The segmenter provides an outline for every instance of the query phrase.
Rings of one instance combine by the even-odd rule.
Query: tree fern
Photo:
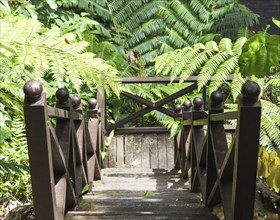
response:
[[[145,66],[149,66],[151,59],[154,59],[157,55],[172,49],[181,48],[197,43],[203,36],[214,36],[218,34],[231,37],[237,35],[237,28],[250,26],[257,22],[257,15],[253,14],[249,9],[239,3],[235,0],[214,2],[207,0],[202,1],[196,0],[187,1],[177,0],[108,0],[97,1],[81,0],[82,1],[72,0],[73,4],[67,3],[61,3],[67,7],[77,7],[84,10],[105,20],[106,22],[111,21],[111,25],[116,27],[119,26],[127,30],[132,34],[125,37],[125,42],[124,46],[126,51],[133,51],[137,50],[141,52],[142,59]],[[157,39],[158,42],[157,49],[150,39]],[[236,16],[236,13],[240,13],[240,16]],[[143,45],[146,49],[140,49]]]
[[[238,61],[241,52],[242,45],[246,42],[246,38],[240,38],[233,44],[231,40],[227,38],[223,38],[218,45],[214,41],[203,44],[197,44],[192,48],[188,47],[163,54],[155,59],[155,70],[157,74],[169,75],[172,77],[181,77],[183,80],[198,72],[198,86],[199,90],[207,84],[211,76],[214,80],[210,85],[210,91],[213,91],[219,88],[225,81],[228,75],[234,75],[235,82],[232,86],[232,89],[236,91],[233,94],[235,100],[238,94],[236,86],[240,86],[243,81],[239,74]]]
[[[104,63],[103,60],[94,57],[95,55],[91,53],[82,53],[85,51],[88,44],[85,42],[76,42],[74,34],[68,34],[61,37],[58,29],[54,28],[40,35],[41,25],[37,20],[22,18],[24,17],[10,17],[2,20],[1,25],[1,43],[0,50],[6,59],[13,59],[13,65],[8,68],[8,72],[11,74],[13,79],[16,79],[23,81],[30,78],[36,78],[43,77],[47,72],[52,75],[53,79],[56,80],[58,86],[63,86],[62,83],[66,76],[71,81],[73,86],[78,90],[82,82],[81,79],[89,79],[88,84],[91,88],[100,87],[103,85],[107,88],[112,88],[117,85],[114,81],[117,71],[112,67]],[[12,50],[14,53],[10,54]]]
[[[263,139],[261,143],[265,146],[270,145],[270,143],[265,143],[265,136],[269,137],[269,140],[271,140],[271,145],[278,146],[278,150],[280,147],[280,107],[268,101],[264,100],[262,100],[262,110],[261,127],[263,131],[261,134]]]

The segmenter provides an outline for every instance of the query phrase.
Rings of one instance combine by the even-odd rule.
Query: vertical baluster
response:
[[[58,219],[58,215],[56,207],[56,200],[54,186],[55,181],[54,179],[51,149],[50,132],[47,124],[48,118],[45,95],[42,91],[42,86],[38,81],[32,80],[27,82],[24,86],[25,99],[24,104],[24,112],[27,138],[29,159],[31,175],[35,215],[36,219]]]
[[[93,169],[91,173],[89,174],[93,176],[90,176],[89,181],[89,185],[92,181],[92,177],[96,180],[100,180],[101,177],[100,172],[100,162],[101,158],[100,143],[99,145],[100,139],[100,134],[99,136],[100,131],[100,127],[99,114],[100,116],[99,110],[98,112],[99,106],[97,100],[92,98],[88,102],[89,106],[88,111],[88,118],[89,116],[88,125],[88,134],[90,138],[92,145],[92,149],[88,147],[88,154],[91,158],[91,160],[88,160],[88,165],[89,169]],[[91,165],[95,164],[94,165],[94,166]]]
[[[174,142],[174,159],[175,169],[181,169],[182,165],[181,163],[182,147],[182,130],[181,130],[175,135]],[[177,115],[178,116],[174,119],[181,120],[183,120],[180,118],[182,118],[181,114],[182,110],[182,106],[180,104],[176,104],[175,106],[175,110],[174,110]]]
[[[200,160],[204,151],[203,150],[204,145],[203,147],[204,132],[203,126],[193,126],[192,124],[191,131],[191,182],[191,191],[194,192],[203,192],[204,189],[201,189],[200,185],[203,181],[199,179],[199,168]],[[205,113],[203,109],[203,99],[199,97],[197,97],[193,100],[192,117],[192,121],[200,119],[202,119],[205,117]]]
[[[256,180],[257,161],[258,157],[259,139],[260,129],[261,107],[260,102],[258,99],[260,92],[260,88],[258,84],[250,81],[246,81],[242,88],[242,93],[239,98],[237,133],[235,151],[234,167],[233,186],[233,193],[232,198],[233,208],[232,219],[236,220],[243,219],[253,219],[254,204]]]
[[[73,209],[77,205],[78,201],[77,191],[75,186],[76,180],[76,163],[74,147],[73,125],[72,114],[73,109],[72,108],[71,101],[69,98],[69,91],[65,88],[61,88],[56,91],[56,97],[57,101],[56,103],[56,107],[64,110],[69,111],[69,118],[56,118],[56,126],[55,131],[64,156],[67,169],[67,180],[66,201],[66,205],[65,207],[66,211]]]
[[[223,99],[223,95],[220,91],[216,91],[211,94],[210,99],[208,115],[208,120],[207,143],[207,169],[205,201],[205,205],[211,207],[217,204],[221,201],[219,190],[219,183],[215,181],[217,181],[218,177],[218,173],[217,169],[220,169],[221,165],[223,161],[228,148],[225,137],[224,126],[224,121],[211,122],[210,118],[212,114],[218,113],[222,113],[224,110]],[[214,190],[212,193],[211,204],[208,200],[208,196],[209,197],[212,190]]]
[[[74,145],[75,145],[76,162],[77,178],[76,188],[77,192],[77,196],[79,196],[80,195],[82,191],[84,186],[87,184],[86,171],[84,164],[84,160],[86,156],[84,145],[84,121],[83,119],[81,120],[75,120],[73,121],[74,125],[73,129],[74,129],[73,133],[75,141]],[[77,96],[72,96],[71,99],[72,103],[73,111],[82,115],[83,115],[83,112],[81,104],[81,98]]]
[[[190,137],[191,125],[184,125],[182,129],[183,130],[182,135],[182,155],[181,160],[182,168],[182,177],[188,180],[189,179],[191,178],[191,156]],[[191,101],[187,100],[183,103],[183,108],[182,117],[183,121],[186,120],[190,120],[191,118],[191,109],[192,105]]]

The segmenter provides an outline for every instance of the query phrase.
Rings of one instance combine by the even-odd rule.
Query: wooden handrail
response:
[[[24,112],[31,177],[33,199],[35,214],[35,218],[39,220],[44,219],[63,220],[66,212],[73,209],[78,203],[79,197],[86,185],[89,191],[91,191],[93,179],[100,179],[100,171],[99,166],[102,162],[100,149],[102,145],[102,133],[100,127],[99,109],[95,99],[89,99],[88,120],[85,120],[81,105],[81,99],[76,96],[69,98],[69,92],[65,89],[59,89],[56,94],[57,100],[56,107],[51,107],[47,105],[46,98],[41,85],[38,81],[30,80],[24,86],[25,97],[24,106]],[[54,118],[56,122],[50,121],[50,118]]]
[[[172,80],[171,77],[167,76],[165,77],[128,77],[120,78],[116,81],[123,83],[123,84],[142,83],[169,83],[172,81],[173,83],[186,82],[197,82],[198,80],[198,76],[190,76],[189,78],[185,79],[183,79],[179,77],[177,77]],[[232,76],[228,76],[226,79],[226,81],[232,81],[233,79],[233,77]],[[213,77],[210,77],[209,81],[213,81]]]
[[[205,205],[211,208],[217,204],[222,203],[226,220],[253,219],[254,202],[255,192],[257,162],[260,130],[261,107],[258,98],[260,91],[260,87],[255,82],[247,81],[242,88],[242,93],[239,98],[238,110],[231,112],[224,112],[223,95],[217,91],[211,94],[207,120],[203,116],[203,100],[199,98],[194,99],[193,108],[188,100],[182,114],[183,128],[176,137],[175,146],[175,167],[182,169],[182,177],[188,179],[191,184],[191,191],[196,192],[201,192],[203,200]],[[232,136],[230,146],[228,146],[224,120],[237,119],[237,126]]]
[[[211,114],[210,120],[213,121],[219,121],[230,120],[234,120],[238,118],[238,111],[231,111],[229,112],[225,112],[213,114]]]

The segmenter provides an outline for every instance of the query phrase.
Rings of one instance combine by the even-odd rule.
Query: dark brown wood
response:
[[[229,219],[253,219],[254,204],[256,181],[256,176],[257,164],[260,130],[261,106],[259,101],[253,104],[246,103],[244,96],[241,96],[239,102],[239,113],[235,152],[233,181],[233,211],[230,216],[233,216]]]
[[[122,126],[127,123],[132,121],[139,117],[144,115],[149,112],[153,110],[152,109],[148,107],[147,107],[143,109],[130,115],[127,117],[119,121],[112,125],[111,125],[107,128],[107,132],[109,133],[113,130]]]
[[[152,110],[156,110],[174,118],[180,117],[180,115],[176,114],[169,110],[161,107],[169,102],[170,102],[183,95],[192,91],[197,88],[197,84],[195,83],[161,100],[154,103],[151,102],[133,94],[127,93],[128,92],[123,92],[122,94],[129,98],[130,98],[142,104],[147,106],[147,107],[137,112],[133,113],[125,118],[119,121],[112,125],[111,125],[107,128],[107,132],[109,133],[113,130],[120,127],[129,122],[133,121],[137,118],[146,114],[152,111]]]
[[[54,184],[55,183],[53,170],[51,150],[50,132],[46,122],[48,119],[47,110],[45,107],[45,95],[43,94],[40,100],[35,103],[31,105],[25,103],[24,108],[24,112],[26,129],[28,148],[29,159],[31,175],[33,197],[37,202],[34,203],[35,215],[37,220],[44,219],[58,219],[63,216],[59,216],[56,205],[56,200]]]
[[[29,89],[28,84],[26,92],[26,100],[24,106],[24,112],[26,124],[26,129],[31,175],[34,202],[34,206],[36,219],[50,219],[59,220],[64,218],[65,212],[73,209],[77,205],[84,186],[89,185],[89,189],[91,190],[93,178],[97,175],[95,155],[99,145],[97,135],[98,130],[100,124],[98,118],[93,121],[89,120],[88,127],[85,125],[83,112],[80,106],[80,97],[69,98],[67,90],[61,89],[56,94],[59,99],[56,107],[47,106],[44,94],[38,95],[34,98],[30,99],[30,95],[34,89]],[[51,117],[55,119],[55,123],[48,118]],[[90,134],[88,128],[93,128]],[[89,136],[93,133],[93,138]],[[73,110],[72,103],[75,108]]]
[[[125,92],[121,92],[121,95],[129,98],[135,101],[148,107],[152,108],[154,107],[154,103],[139,96],[135,95],[131,93]]]
[[[242,88],[242,94],[240,98],[238,112],[223,113],[223,95],[218,92],[212,93],[210,102],[209,111],[208,122],[206,126],[202,126],[201,119],[203,114],[198,111],[193,111],[192,124],[201,126],[192,126],[191,133],[191,163],[192,167],[191,176],[191,191],[200,191],[203,199],[206,206],[212,207],[217,204],[222,203],[226,220],[253,219],[255,189],[259,139],[261,110],[260,104],[258,100],[258,96],[260,92],[259,86],[255,83],[247,81]],[[226,137],[224,121],[230,119],[237,118],[237,127],[231,139],[231,144],[228,146]],[[207,142],[203,143],[205,128],[207,128]],[[201,101],[197,100],[196,103],[200,105]],[[184,123],[186,127],[191,123]],[[234,128],[227,128],[234,132]],[[198,112],[201,114],[199,118]]]
[[[171,81],[175,83],[182,82],[197,82],[198,78],[198,76],[191,76],[183,81],[181,78],[177,77],[174,79],[172,81],[170,77],[132,77],[120,78],[116,81],[126,84],[137,83],[170,83]],[[233,79],[233,77],[232,76],[228,76],[226,80],[227,81],[232,81]],[[214,79],[212,77],[208,80],[210,81],[213,81]]]
[[[118,128],[115,130],[115,134],[117,135],[128,134],[144,134],[155,133],[159,134],[164,133],[170,133],[169,129],[168,129],[165,127],[133,127],[135,128],[131,127],[133,128]]]
[[[225,112],[213,114],[210,116],[210,120],[213,121],[220,121],[229,120],[233,120],[238,118],[238,111],[232,111],[230,112]]]
[[[167,97],[162,99],[163,100],[158,101],[155,103],[155,107],[160,107],[166,104],[167,103],[172,101],[186,94],[191,92],[196,89],[197,89],[197,83],[195,83],[183,89]]]

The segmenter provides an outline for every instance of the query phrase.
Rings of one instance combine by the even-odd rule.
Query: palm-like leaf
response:
[[[198,86],[199,90],[206,85],[211,76],[215,80],[210,83],[210,91],[217,90],[226,80],[227,76],[234,75],[234,84],[232,84],[234,99],[236,99],[241,84],[244,80],[240,76],[238,65],[238,60],[242,46],[246,42],[246,38],[240,38],[233,44],[231,40],[227,38],[223,38],[218,45],[214,42],[208,42],[205,44],[197,44],[192,48],[188,47],[168,52],[160,56],[155,59],[155,70],[157,74],[170,75],[172,78],[181,76],[182,80],[187,78],[193,74],[199,72],[198,77]]]

